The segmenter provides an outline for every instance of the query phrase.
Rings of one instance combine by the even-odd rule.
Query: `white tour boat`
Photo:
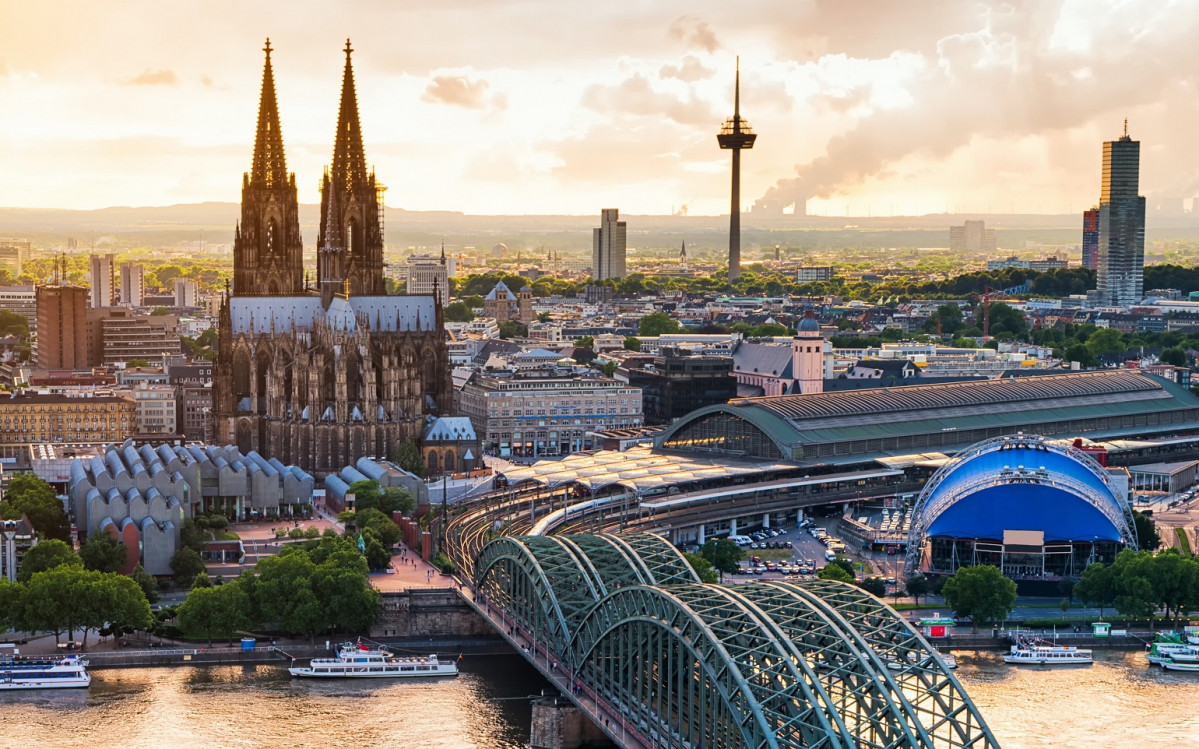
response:
[[[957,667],[955,656],[951,653],[946,651],[938,651],[939,654],[947,669],[956,669]]]
[[[0,657],[0,691],[17,690],[72,688],[86,688],[90,685],[91,675],[86,672],[87,660],[74,655],[64,657],[10,656]]]
[[[288,669],[292,676],[312,678],[393,678],[455,676],[459,673],[456,662],[439,660],[435,654],[422,657],[399,657],[382,648],[373,649],[361,644],[345,643],[338,647],[337,658],[313,658],[308,667],[292,667]]]
[[[1167,670],[1182,671],[1199,672],[1199,662],[1180,662],[1171,657],[1161,661],[1161,665]]]
[[[1033,645],[1021,645],[1012,645],[1010,652],[1004,655],[1003,659],[1006,663],[1030,665],[1089,665],[1093,662],[1091,650],[1072,647]]]

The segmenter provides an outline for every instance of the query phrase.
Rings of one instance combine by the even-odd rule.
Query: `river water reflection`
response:
[[[457,679],[415,682],[362,682],[293,680],[279,667],[160,668],[97,671],[88,691],[0,693],[0,747],[18,749],[139,749],[340,747],[362,749],[377,747],[514,749],[527,746],[530,710],[528,699],[505,700],[539,692],[545,683],[521,658],[509,657],[467,657]],[[1019,668],[1004,664],[997,653],[958,653],[958,675],[992,727],[1003,749],[1092,748],[1098,749],[1199,748],[1199,675],[1150,669],[1139,652],[1098,651],[1094,666],[1063,669]]]

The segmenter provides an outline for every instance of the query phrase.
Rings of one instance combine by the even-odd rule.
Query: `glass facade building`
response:
[[[1125,134],[1121,139],[1103,143],[1103,164],[1101,194],[1099,210],[1099,239],[1097,261],[1099,304],[1108,306],[1129,307],[1141,301],[1143,294],[1144,243],[1146,205],[1144,197],[1139,196],[1139,159],[1140,143]]]

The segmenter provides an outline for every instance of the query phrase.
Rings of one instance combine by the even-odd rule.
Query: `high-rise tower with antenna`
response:
[[[735,80],[735,104],[734,115],[725,122],[717,136],[720,149],[732,151],[731,199],[728,279],[730,283],[734,282],[740,275],[740,152],[744,149],[752,149],[757,136],[748,123],[740,116],[739,105],[739,58],[738,56]]]

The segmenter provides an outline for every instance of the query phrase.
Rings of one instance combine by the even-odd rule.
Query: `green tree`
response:
[[[1158,597],[1152,577],[1152,553],[1147,551],[1136,552],[1130,549],[1126,549],[1120,552],[1112,566],[1115,592],[1114,607],[1120,613],[1126,616],[1136,618],[1149,618],[1152,629],[1154,615],[1158,606]]]
[[[1086,345],[1096,357],[1108,354],[1115,354],[1124,352],[1127,348],[1122,334],[1117,330],[1109,328],[1101,328],[1094,331],[1086,340]]]
[[[940,322],[941,334],[951,335],[963,328],[963,318],[961,307],[956,304],[946,304],[938,307],[923,327],[925,332],[932,333],[936,331],[938,322]]]
[[[626,336],[623,342],[623,347],[624,349],[636,352],[640,352],[641,348],[641,343],[639,339],[633,336]]]
[[[475,315],[470,306],[462,301],[455,301],[446,306],[443,312],[444,320],[450,322],[469,322],[475,319]]]
[[[1188,358],[1184,349],[1177,346],[1165,348],[1160,355],[1160,360],[1162,363],[1169,364],[1179,367],[1185,367],[1189,366]]]
[[[6,577],[0,575],[0,632],[11,630],[25,630],[20,604],[24,587],[22,583],[10,583]]]
[[[1068,361],[1075,361],[1079,362],[1081,368],[1095,368],[1098,364],[1098,360],[1088,345],[1080,343],[1069,346],[1066,350],[1064,358]]]
[[[189,637],[205,637],[210,647],[214,636],[218,637],[227,634],[223,627],[225,618],[222,610],[225,597],[222,593],[225,588],[234,589],[235,585],[216,587],[193,587],[185,600],[178,608],[177,619],[180,629]]]
[[[30,333],[28,319],[23,315],[6,309],[0,311],[0,336],[15,336],[21,338],[28,338]]]
[[[378,482],[373,480],[361,480],[350,484],[348,493],[353,493],[355,496],[355,510],[360,511],[366,509],[374,509],[378,507],[380,499],[382,495]]]
[[[735,543],[727,539],[708,539],[700,550],[699,555],[709,561],[715,570],[725,573],[736,573],[739,569],[739,563],[745,552]]]
[[[369,583],[367,576],[367,562],[354,550],[344,548],[335,552],[314,571],[311,582],[313,592],[324,608],[328,627],[345,631],[361,631],[367,629],[377,619],[379,607],[379,594]]]
[[[60,566],[83,567],[83,562],[68,544],[56,539],[41,541],[26,552],[19,568],[17,576],[17,582],[26,582],[35,574]]]
[[[99,531],[91,535],[88,541],[80,548],[79,555],[86,569],[104,572],[118,572],[124,567],[128,560],[127,551],[125,545],[117,541],[105,532]]]
[[[153,604],[158,600],[159,596],[157,581],[154,577],[147,572],[141,564],[138,564],[128,576],[141,588],[149,603]]]
[[[1156,524],[1152,517],[1138,511],[1133,512],[1135,528],[1137,535],[1139,549],[1151,551],[1158,549],[1161,545],[1161,540],[1159,535],[1156,530]]]
[[[665,334],[678,333],[681,329],[680,324],[665,312],[656,312],[643,316],[640,320],[638,326],[638,336],[657,336]]]
[[[189,548],[199,553],[202,549],[205,542],[209,540],[210,534],[203,530],[195,519],[188,518],[183,521],[180,534],[180,541],[181,547]]]
[[[594,348],[594,338],[591,336],[583,336],[575,340],[574,345],[579,348]]]
[[[527,326],[516,321],[509,320],[499,322],[499,331],[501,339],[522,338],[529,336]]]
[[[134,358],[126,361],[126,368],[129,369],[150,367],[149,361],[143,358]]]
[[[371,530],[386,549],[396,545],[401,539],[401,532],[398,526],[384,513],[374,508],[368,508],[357,513],[355,519],[357,526],[360,530]],[[388,566],[385,564],[380,567],[372,567],[378,569]]]
[[[718,579],[717,572],[713,569],[712,564],[709,560],[697,554],[693,554],[684,552],[683,556],[703,583],[717,583]]]
[[[182,584],[194,581],[197,575],[206,571],[206,567],[200,554],[196,550],[189,547],[183,547],[177,550],[170,563],[171,568],[175,575],[177,581]]]
[[[373,530],[367,529],[363,534],[365,545],[365,558],[370,570],[385,570],[390,566],[392,555]]]
[[[1016,339],[1027,339],[1029,326],[1022,312],[1015,308],[1003,303],[991,303],[989,311],[989,331],[991,336],[1009,336]]]
[[[817,573],[817,578],[827,580],[833,580],[846,583],[854,583],[855,579],[853,574],[846,571],[844,567],[830,562]]]
[[[905,579],[905,588],[908,595],[912,596],[916,604],[919,605],[919,599],[921,596],[928,595],[931,589],[928,579],[922,574],[915,574]]]
[[[977,633],[979,622],[998,621],[1007,617],[1017,597],[1016,586],[1014,582],[1004,577],[998,568],[990,565],[979,565],[959,568],[955,574],[945,581],[941,592],[950,608],[959,616],[971,616],[973,631]]]
[[[835,559],[829,562],[830,565],[841,567],[849,576],[851,580],[856,579],[856,570],[852,561],[842,556],[837,556]]]
[[[42,538],[59,540],[70,542],[70,524],[64,511],[62,504],[49,484],[32,473],[19,473],[12,476],[3,501],[0,501],[0,518],[18,520],[23,514]]]
[[[425,477],[426,469],[423,457],[419,449],[413,440],[407,438],[396,447],[395,462],[401,468],[419,477]]]
[[[102,634],[114,636],[119,646],[120,639],[124,634],[146,629],[154,622],[148,600],[138,583],[129,577],[114,573],[96,572],[97,577],[89,587],[90,619],[88,625]],[[87,636],[85,631],[84,643]]]
[[[882,598],[886,596],[886,583],[882,578],[874,576],[870,576],[863,579],[858,586],[875,597]]]
[[[155,273],[156,280],[161,288],[166,288],[172,285],[175,279],[184,275],[184,271],[179,265],[165,265],[158,268]]]
[[[416,500],[408,490],[400,486],[391,486],[383,488],[378,509],[389,516],[396,511],[405,514],[411,513],[416,508]]]

